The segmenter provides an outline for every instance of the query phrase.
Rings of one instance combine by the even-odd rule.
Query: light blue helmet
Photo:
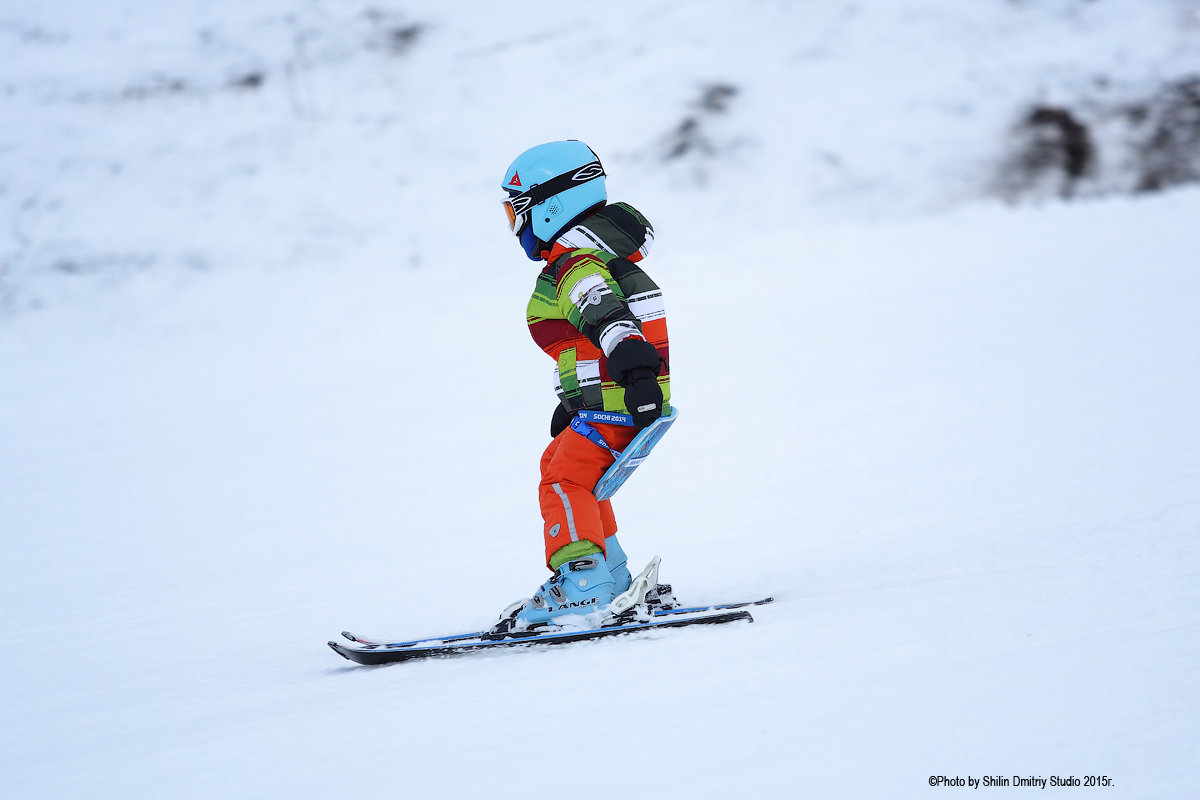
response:
[[[585,143],[577,140],[566,140],[538,145],[519,155],[507,169],[501,187],[510,194],[505,202],[512,231],[525,244],[523,233],[528,225],[540,242],[551,243],[573,221],[583,213],[607,200],[603,168],[597,156]]]

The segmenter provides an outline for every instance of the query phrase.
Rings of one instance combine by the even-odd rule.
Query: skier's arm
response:
[[[617,284],[602,262],[593,257],[584,255],[567,261],[560,269],[557,280],[559,311],[606,356],[609,376],[626,390],[625,405],[639,428],[647,426],[662,414],[662,392],[656,381],[663,361],[656,348],[645,340],[639,322],[621,295]]]
[[[560,311],[566,319],[608,357],[616,345],[628,338],[644,339],[640,324],[621,294],[616,281],[600,259],[587,255],[580,255],[567,260],[560,268],[557,278],[557,300]]]

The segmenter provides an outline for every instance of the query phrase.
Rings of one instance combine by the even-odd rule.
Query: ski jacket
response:
[[[617,344],[629,337],[643,338],[655,347],[663,361],[657,379],[663,391],[663,412],[669,411],[669,354],[666,320],[661,290],[639,266],[653,242],[653,228],[641,214],[625,203],[610,204],[565,232],[543,256],[547,262],[540,274],[527,308],[527,320],[534,342],[556,361],[554,376],[555,391],[563,408],[571,414],[583,409],[627,413],[623,389],[607,372],[607,359]]]

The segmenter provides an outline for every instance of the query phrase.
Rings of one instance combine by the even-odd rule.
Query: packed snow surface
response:
[[[1005,208],[980,189],[1022,104],[1105,85],[1115,93],[1198,69],[1200,11],[1193,2],[609,3],[523,11],[488,3],[157,3],[111,0],[6,6],[0,14],[4,128],[0,136],[0,545],[0,782],[5,798],[315,798],[362,790],[406,797],[936,797],[972,789],[930,786],[931,778],[1108,778],[1108,787],[1044,790],[1119,798],[1194,798],[1200,728],[1200,414],[1200,190]],[[590,141],[610,168],[609,189],[655,221],[659,241],[645,266],[667,292],[678,424],[614,501],[633,567],[661,553],[665,577],[688,604],[777,596],[747,624],[374,668],[354,667],[324,647],[340,630],[401,639],[476,629],[545,579],[535,481],[553,402],[549,362],[529,340],[521,318],[536,270],[506,233],[497,200],[502,169],[525,146],[570,135]]]

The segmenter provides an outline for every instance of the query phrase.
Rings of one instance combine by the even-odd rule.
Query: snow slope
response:
[[[501,7],[447,3],[367,8],[351,4],[67,4],[5,11],[9,130],[3,137],[7,315],[0,321],[0,634],[0,776],[10,797],[324,797],[347,789],[442,797],[585,793],[629,797],[920,797],[971,790],[929,787],[929,776],[1110,776],[1105,798],[1192,798],[1198,736],[1200,457],[1200,282],[1194,242],[1200,191],[1018,209],[970,202],[1013,107],[1117,64],[1130,84],[1192,68],[1191,3],[1066,3],[922,3],[617,4],[600,20],[568,4],[518,35]],[[587,137],[610,163],[613,189],[656,221],[660,241],[647,264],[668,292],[679,424],[616,501],[632,561],[658,554],[683,600],[701,602],[776,593],[755,624],[375,669],[352,668],[323,646],[339,630],[408,637],[477,627],[542,580],[534,481],[551,405],[547,364],[520,324],[533,274],[503,229],[493,184],[515,151],[565,134]],[[703,85],[738,84],[729,112],[699,116],[712,151],[664,162],[657,157]],[[538,80],[561,98],[575,77],[596,119],[544,123],[513,112],[514,88]],[[444,371],[464,361],[496,399],[481,407],[452,393]],[[731,268],[758,279],[752,300],[722,291]],[[576,66],[571,46],[532,33],[610,45]],[[266,77],[258,89],[229,88],[257,69]],[[565,65],[529,75],[530,62]]]

